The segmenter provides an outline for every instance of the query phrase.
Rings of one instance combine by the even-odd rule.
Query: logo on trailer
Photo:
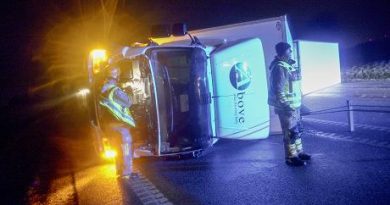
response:
[[[245,124],[245,89],[247,89],[250,85],[251,84],[252,74],[247,63],[239,62],[238,62],[231,68],[230,73],[230,81],[233,87],[238,90],[238,92],[234,94],[234,116],[235,118],[236,124]]]
[[[245,63],[240,62],[238,63],[237,63],[231,68],[230,73],[230,81],[233,87],[240,91],[244,90],[248,88],[251,82],[251,78],[252,78],[251,72],[247,64]]]

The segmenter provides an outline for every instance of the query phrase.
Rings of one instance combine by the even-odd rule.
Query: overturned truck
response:
[[[279,126],[270,111],[268,104],[267,67],[274,57],[274,45],[282,40],[295,45],[295,57],[298,61],[298,67],[305,61],[300,60],[299,42],[293,43],[289,29],[286,16],[187,32],[185,24],[177,24],[166,26],[155,26],[152,30],[151,42],[147,44],[137,44],[120,47],[115,51],[95,50],[90,53],[88,66],[90,91],[90,104],[91,125],[95,134],[95,143],[98,151],[109,156],[110,148],[104,128],[101,124],[101,111],[98,105],[99,87],[103,82],[104,76],[103,67],[110,63],[107,55],[116,56],[122,67],[121,85],[124,90],[133,90],[129,93],[134,104],[130,109],[138,127],[132,130],[135,156],[162,156],[192,154],[196,156],[204,150],[210,147],[221,138],[246,140],[263,139],[268,138],[273,124],[276,131]],[[337,79],[325,83],[322,87],[335,83]],[[306,71],[310,73],[309,67]]]

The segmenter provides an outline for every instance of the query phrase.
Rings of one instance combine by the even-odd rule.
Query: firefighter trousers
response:
[[[132,138],[131,133],[129,127],[121,123],[110,123],[110,128],[112,132],[113,136],[110,136],[110,143],[114,146],[117,151],[118,155],[116,159],[117,168],[118,174],[123,175],[129,175],[132,173],[133,169],[133,159]]]
[[[299,153],[303,152],[303,148],[301,136],[302,136],[303,128],[302,122],[301,121],[300,110],[299,108],[295,110],[281,110],[275,109],[275,113],[278,114],[283,134],[283,140],[284,144],[285,156],[287,158],[296,157]]]

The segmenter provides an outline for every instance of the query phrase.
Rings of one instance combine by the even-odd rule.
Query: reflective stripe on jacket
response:
[[[131,115],[129,108],[131,104],[130,100],[125,92],[120,89],[116,84],[111,83],[111,84],[106,85],[104,90],[103,90],[101,94],[99,103],[111,113],[116,119],[125,123],[133,127],[135,127],[135,122]]]
[[[269,105],[274,106],[278,109],[289,110],[293,110],[298,109],[301,105],[301,76],[299,71],[292,65],[295,62],[289,63],[277,58],[271,63],[270,70],[270,82],[269,97],[268,101]]]

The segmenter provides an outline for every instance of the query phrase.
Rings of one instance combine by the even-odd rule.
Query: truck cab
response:
[[[131,97],[133,103],[131,111],[137,127],[131,130],[134,144],[135,156],[158,156],[179,155],[191,153],[195,155],[210,147],[221,138],[246,140],[267,138],[269,134],[269,108],[267,103],[268,93],[266,72],[262,47],[261,39],[255,38],[235,42],[223,43],[217,42],[205,44],[182,42],[169,43],[161,45],[127,46],[120,48],[118,53],[122,71],[121,78],[121,86]],[[91,125],[95,134],[95,142],[100,153],[106,153],[109,149],[105,132],[101,120],[101,109],[98,105],[99,88],[102,84],[104,79],[103,60],[96,59],[91,53],[88,67],[90,88],[92,92],[90,105],[91,115]]]

